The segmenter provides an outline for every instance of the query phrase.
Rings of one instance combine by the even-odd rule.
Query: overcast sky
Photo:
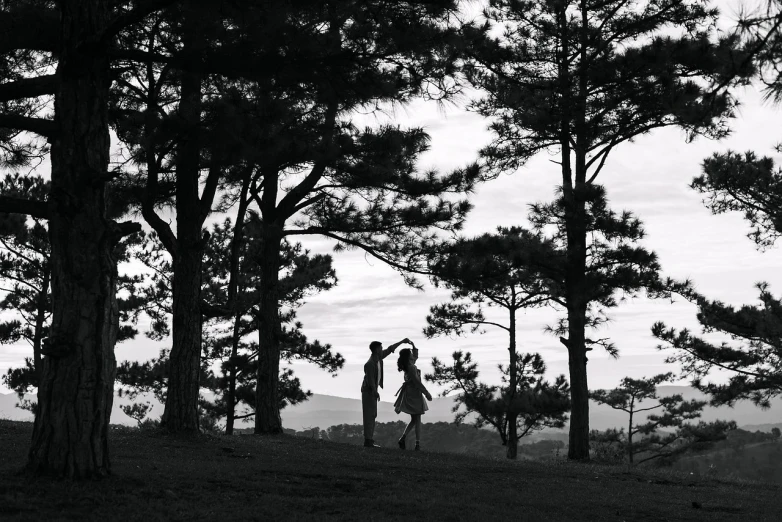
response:
[[[612,209],[633,211],[644,222],[648,237],[642,244],[657,253],[666,276],[692,279],[701,294],[733,304],[757,302],[756,281],[769,281],[773,293],[782,293],[782,255],[777,247],[760,253],[746,236],[749,228],[739,213],[714,217],[688,185],[699,172],[702,160],[715,152],[755,150],[760,154],[775,156],[774,145],[782,140],[779,109],[763,102],[760,93],[751,88],[740,93],[742,108],[732,124],[733,136],[719,142],[700,139],[687,145],[681,130],[661,129],[615,149],[597,181],[606,187]],[[485,380],[496,384],[500,379],[496,365],[507,360],[507,338],[501,330],[455,338],[424,339],[422,332],[429,307],[448,299],[448,293],[428,286],[424,293],[407,287],[398,273],[358,251],[333,253],[339,284],[335,289],[311,298],[298,313],[307,337],[329,343],[346,358],[345,368],[335,377],[303,363],[293,367],[305,387],[316,393],[359,398],[363,364],[369,356],[368,343],[376,339],[388,345],[409,336],[422,351],[418,366],[427,373],[433,355],[448,360],[454,350],[471,351]],[[597,350],[590,353],[588,367],[590,388],[614,387],[622,376],[640,377],[677,369],[665,364],[649,329],[655,321],[664,320],[669,326],[697,328],[694,307],[685,302],[651,301],[642,298],[625,302],[611,312],[612,322],[601,330],[599,337],[610,337],[621,351],[618,361]],[[474,207],[464,230],[468,236],[490,231],[498,226],[525,225],[529,203],[552,200],[555,186],[561,182],[558,166],[549,160],[556,159],[542,153],[522,169],[481,185],[471,199]],[[424,127],[432,136],[431,149],[423,158],[421,168],[452,169],[475,161],[478,149],[490,140],[485,120],[460,108],[418,103],[396,111],[399,124]],[[520,314],[518,344],[520,351],[541,353],[549,366],[549,377],[567,372],[567,353],[559,341],[542,330],[557,318],[553,311],[541,310]],[[117,346],[117,360],[144,360],[154,356],[165,343],[155,343],[143,337]],[[0,371],[4,372],[31,354],[28,345],[0,346]],[[386,360],[386,388],[381,397],[389,401],[402,380],[393,356]],[[332,252],[333,242],[306,238],[302,243],[314,252]]]
[[[701,160],[717,151],[751,149],[774,156],[773,146],[778,142],[779,110],[763,103],[758,92],[750,88],[742,94],[743,104],[731,138],[718,142],[702,139],[686,145],[682,131],[674,129],[660,130],[616,149],[598,180],[606,186],[612,208],[631,210],[643,220],[648,235],[643,244],[657,253],[667,276],[692,279],[699,291],[712,298],[735,304],[756,302],[755,282],[768,281],[774,291],[782,291],[782,256],[776,247],[760,253],[746,236],[748,228],[740,214],[714,216],[702,204],[699,195],[687,187],[692,178],[700,173]],[[294,368],[313,392],[358,398],[362,366],[369,354],[367,345],[374,338],[388,344],[410,336],[421,350],[420,368],[428,372],[432,355],[447,359],[455,349],[472,352],[486,381],[497,382],[500,377],[495,365],[507,359],[507,337],[499,330],[453,338],[424,339],[422,332],[429,306],[448,299],[448,292],[428,287],[424,293],[407,287],[396,272],[359,252],[335,253],[335,264],[340,282],[335,289],[312,298],[299,312],[307,335],[332,344],[346,357],[346,366],[336,379],[300,364]],[[642,298],[625,302],[611,312],[612,322],[599,333],[600,337],[610,337],[620,349],[620,359],[614,360],[596,350],[589,355],[590,388],[614,386],[623,375],[637,377],[675,370],[664,362],[649,328],[657,319],[677,327],[696,327],[695,307],[685,302],[653,301]],[[522,170],[482,185],[472,199],[475,207],[468,220],[465,233],[472,236],[502,226],[525,224],[529,203],[550,199],[561,177],[556,166],[545,153],[529,162]],[[424,165],[445,169],[460,166],[474,159],[477,150],[490,138],[480,117],[455,109],[443,114],[436,107],[416,106],[407,112],[411,124],[424,126],[432,134],[432,149],[424,159]],[[559,341],[542,330],[557,317],[554,311],[538,310],[521,314],[518,344],[521,351],[540,352],[547,361],[551,375],[567,372],[567,353]],[[387,395],[395,390],[401,380],[387,360]],[[305,244],[314,251],[328,252],[330,243],[309,241]]]

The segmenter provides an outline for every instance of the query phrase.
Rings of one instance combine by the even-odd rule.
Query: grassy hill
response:
[[[7,521],[70,520],[176,521],[215,520],[464,520],[518,520],[551,521],[593,520],[608,521],[782,520],[782,487],[756,483],[730,483],[675,474],[562,462],[512,462],[447,454],[389,449],[370,450],[351,445],[284,436],[274,437],[249,436],[176,438],[159,433],[126,428],[114,428],[111,434],[113,476],[101,481],[84,483],[25,478],[17,473],[24,461],[31,433],[31,424],[0,420],[0,519]]]

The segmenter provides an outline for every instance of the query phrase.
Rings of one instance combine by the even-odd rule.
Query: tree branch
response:
[[[278,206],[281,215],[285,218],[292,216],[298,203],[302,201],[306,195],[310,193],[316,186],[326,169],[326,160],[325,158],[314,165],[310,172],[301,183],[288,192],[285,197],[281,200]],[[334,100],[328,105],[325,121],[325,131],[321,143],[324,148],[328,148],[332,143],[334,132],[334,127],[338,110],[338,105]]]
[[[41,136],[51,138],[55,135],[56,129],[55,121],[38,118],[35,118],[17,115],[0,114],[0,127],[10,128],[19,130],[32,132]]]
[[[23,214],[43,219],[49,219],[49,212],[48,203],[35,200],[30,200],[8,196],[4,196],[0,195],[0,213],[8,213]]]
[[[214,199],[218,186],[221,175],[221,170],[218,165],[216,160],[213,160],[213,164],[211,166],[207,177],[202,195],[199,201],[201,212],[201,222],[203,223],[211,212]]]
[[[52,74],[33,78],[26,78],[10,82],[0,84],[0,102],[6,102],[12,100],[23,98],[32,98],[47,94],[54,94],[57,84],[57,79],[56,75]]]

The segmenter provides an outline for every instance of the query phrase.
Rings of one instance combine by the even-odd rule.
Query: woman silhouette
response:
[[[404,373],[404,383],[397,392],[397,398],[394,404],[396,413],[404,412],[411,415],[411,419],[398,443],[400,449],[405,449],[406,437],[414,427],[416,437],[415,450],[420,450],[421,416],[429,409],[424,397],[431,402],[432,397],[421,381],[420,372],[415,364],[418,357],[418,350],[411,341],[412,349],[402,349],[397,362],[398,370]]]

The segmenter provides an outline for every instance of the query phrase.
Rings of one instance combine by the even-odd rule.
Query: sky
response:
[[[658,130],[614,149],[597,181],[605,186],[612,209],[633,211],[643,222],[648,236],[641,244],[658,254],[665,276],[691,279],[701,294],[735,305],[757,302],[756,282],[767,281],[773,293],[782,293],[782,252],[775,246],[761,253],[746,236],[750,228],[739,213],[714,216],[701,202],[701,196],[687,186],[700,173],[702,160],[715,152],[751,150],[780,159],[772,147],[782,140],[780,108],[764,102],[760,92],[752,87],[739,91],[741,104],[729,138],[717,142],[701,138],[688,144],[682,131],[672,128]],[[504,331],[488,329],[485,333],[426,339],[422,333],[429,307],[448,300],[450,293],[427,284],[424,292],[406,286],[400,274],[360,251],[333,253],[333,241],[306,237],[300,241],[314,253],[332,253],[339,283],[333,290],[311,297],[298,313],[306,336],[330,344],[345,357],[345,367],[335,376],[301,362],[292,366],[305,388],[317,393],[359,399],[363,365],[369,356],[368,343],[377,339],[387,346],[409,336],[420,350],[419,368],[425,373],[431,370],[432,356],[447,361],[455,350],[470,351],[479,365],[480,378],[490,383],[499,383],[498,363],[506,362],[508,341]],[[611,322],[598,332],[599,337],[610,337],[621,352],[618,360],[597,349],[590,353],[588,367],[589,385],[591,389],[614,387],[623,376],[643,377],[678,369],[664,363],[665,353],[659,351],[649,329],[655,321],[663,321],[669,326],[698,330],[694,307],[680,298],[672,302],[640,298],[625,301],[610,312]],[[517,171],[480,185],[470,199],[474,207],[465,224],[464,235],[476,235],[502,226],[525,225],[529,203],[551,200],[561,179],[555,157],[543,152]],[[422,126],[431,136],[431,148],[421,159],[421,169],[434,168],[445,171],[476,161],[478,150],[491,139],[486,120],[459,105],[442,107],[431,103],[418,102],[396,110],[395,121],[404,126]],[[544,309],[519,313],[518,350],[525,352],[540,352],[547,364],[549,378],[567,372],[567,352],[557,339],[543,331],[556,320],[556,312]],[[167,344],[140,338],[116,346],[117,360],[147,360]],[[0,346],[0,373],[20,363],[31,352],[27,345]],[[380,393],[383,400],[393,400],[393,393],[403,380],[395,370],[395,355],[386,360],[386,389]],[[433,394],[442,390],[428,384]]]
[[[777,247],[760,253],[746,236],[749,228],[739,213],[715,216],[701,204],[701,197],[687,186],[700,172],[701,161],[715,152],[754,150],[774,157],[780,110],[763,102],[760,92],[751,88],[742,92],[742,107],[732,124],[733,136],[718,142],[701,138],[688,145],[678,129],[661,129],[615,149],[598,179],[606,188],[612,209],[633,211],[643,222],[648,235],[642,244],[657,253],[665,275],[693,281],[698,291],[711,298],[734,304],[757,302],[756,281],[768,281],[773,291],[782,288],[782,254]],[[431,357],[449,360],[454,350],[471,351],[485,381],[499,383],[498,363],[506,362],[508,341],[504,331],[489,329],[483,334],[426,339],[421,332],[430,306],[449,300],[449,292],[428,285],[423,293],[406,286],[397,272],[360,252],[334,253],[339,286],[310,299],[298,313],[307,335],[332,344],[346,359],[345,367],[336,378],[299,364],[293,367],[306,386],[316,393],[358,398],[363,364],[369,356],[368,343],[376,339],[388,345],[409,336],[422,353],[417,366],[425,373],[431,369]],[[640,377],[677,370],[665,362],[649,330],[654,322],[662,320],[670,326],[698,329],[694,306],[679,298],[672,302],[639,298],[625,301],[610,312],[611,322],[599,331],[599,337],[611,337],[621,352],[616,360],[597,350],[590,353],[588,365],[590,388],[614,387],[623,376]],[[480,186],[471,200],[475,208],[468,217],[464,232],[468,236],[490,231],[498,226],[525,225],[529,203],[551,200],[560,175],[552,157],[542,153],[517,172],[499,177]],[[435,107],[416,105],[405,113],[411,124],[424,126],[432,136],[432,147],[421,163],[445,170],[474,161],[478,149],[490,139],[484,119],[456,108],[442,112]],[[567,353],[557,338],[544,332],[545,325],[554,323],[558,313],[544,309],[520,313],[518,343],[520,351],[541,353],[548,365],[548,376],[567,374]],[[331,245],[328,241],[308,241],[303,244],[315,252],[329,252]],[[387,394],[392,394],[401,378],[392,371],[387,374]]]

